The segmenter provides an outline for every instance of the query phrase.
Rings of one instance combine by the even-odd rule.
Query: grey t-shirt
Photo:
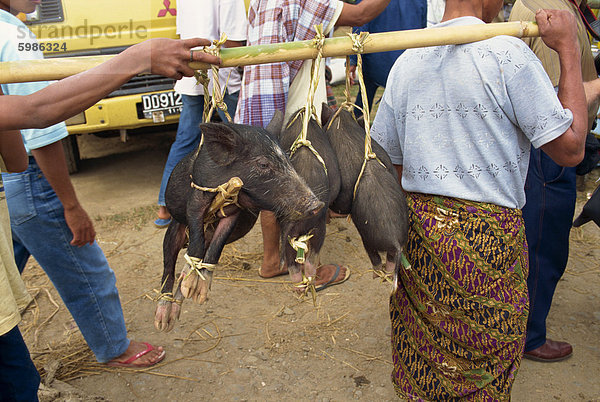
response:
[[[402,185],[406,191],[440,195],[493,204],[513,208],[521,208],[525,203],[524,184],[528,167],[530,146],[539,147],[553,140],[565,132],[572,122],[572,112],[563,108],[550,81],[536,56],[519,38],[499,36],[490,39],[469,44],[410,49],[398,58],[390,73],[385,91],[372,128],[372,137],[386,149],[394,164],[403,165]],[[479,24],[484,22],[474,17],[463,17],[439,24],[434,27]]]

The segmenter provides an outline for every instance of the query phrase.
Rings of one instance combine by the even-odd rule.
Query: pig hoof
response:
[[[197,271],[193,270],[187,264],[180,276],[180,286],[181,294],[186,298],[191,298],[195,303],[202,304],[208,299],[208,291],[210,290],[213,272],[203,268]]]
[[[159,300],[156,310],[155,315],[154,325],[157,330],[162,332],[170,330],[169,325],[170,317],[172,313],[172,302],[165,300]]]
[[[172,330],[175,324],[179,319],[181,311],[181,308],[182,300],[175,300],[171,307],[171,311],[168,318],[168,322],[166,330],[163,332],[168,332]]]
[[[195,271],[191,271],[191,267],[187,264],[182,271],[180,277],[181,283],[180,287],[182,295],[186,298],[191,298],[196,292],[198,285],[199,276]]]
[[[197,287],[193,296],[193,300],[198,304],[202,304],[208,300],[208,293],[210,289],[212,280],[212,272],[207,270],[203,269],[199,272],[202,274],[200,279],[197,283]]]

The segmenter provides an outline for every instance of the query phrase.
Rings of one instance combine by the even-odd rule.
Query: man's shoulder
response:
[[[491,53],[495,54],[501,64],[511,63],[522,64],[531,61],[537,61],[538,59],[532,51],[522,39],[511,36],[500,35],[481,42],[488,48]]]
[[[510,50],[514,51],[523,52],[529,49],[522,39],[513,36],[505,35],[498,35],[484,41],[494,48]]]

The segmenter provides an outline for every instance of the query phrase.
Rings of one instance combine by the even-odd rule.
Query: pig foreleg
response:
[[[188,297],[192,298],[198,303],[204,303],[208,297],[208,292],[211,287],[213,273],[211,268],[215,266],[218,262],[223,249],[228,239],[235,227],[240,215],[240,211],[239,210],[227,216],[220,219],[204,256],[203,263],[208,267],[200,269],[200,273],[205,279],[197,281],[197,286]]]
[[[180,279],[180,286],[182,294],[185,298],[189,298],[194,295],[198,286],[199,278],[199,270],[195,269],[200,265],[204,257],[205,249],[204,215],[215,195],[199,191],[195,191],[190,196],[188,200],[186,210],[189,233],[189,245],[187,250],[186,259],[187,263],[181,274]]]
[[[179,314],[181,307],[180,305],[183,298],[178,285],[179,301],[177,299],[177,295],[173,298],[172,291],[174,283],[176,259],[179,252],[184,246],[186,241],[185,225],[173,220],[166,231],[163,243],[163,256],[164,268],[159,298],[155,314],[154,324],[156,329],[160,331],[169,331],[173,328],[175,320],[179,318]]]

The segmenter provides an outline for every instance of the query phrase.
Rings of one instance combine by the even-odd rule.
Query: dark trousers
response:
[[[543,151],[532,148],[528,173],[525,186],[526,204],[523,209],[523,214],[529,251],[529,270],[528,283],[530,306],[525,351],[529,351],[543,345],[546,340],[546,319],[551,306],[553,295],[557,284],[565,270],[568,258],[569,246],[569,235],[574,213],[576,197],[576,179],[575,168],[564,168],[556,164]]]
[[[366,93],[368,102],[367,101],[369,111],[371,111],[375,95],[377,90],[380,86],[374,81],[370,80],[366,77],[364,77]],[[362,91],[359,89],[355,103],[359,107],[363,108],[363,98]],[[362,116],[363,112],[359,109],[355,108],[354,111],[356,118]]]
[[[27,348],[17,326],[0,337],[0,401],[5,402],[21,401],[25,402],[34,401],[38,401],[37,393],[40,382],[40,376],[31,359]]]

